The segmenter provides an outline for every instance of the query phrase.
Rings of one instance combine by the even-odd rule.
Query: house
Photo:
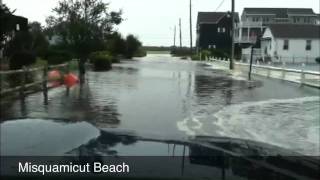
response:
[[[248,43],[246,44],[254,43],[263,33],[266,28],[271,24],[317,24],[317,16],[311,8],[244,8],[241,18],[241,23],[239,24],[238,35],[239,35],[236,39],[236,43]]]
[[[315,62],[315,58],[320,57],[320,26],[316,25],[304,24],[272,24],[267,28],[262,37],[261,42],[261,54],[264,60],[271,60],[274,62],[311,62]]]
[[[1,33],[0,46],[0,58],[1,60],[3,58],[3,54],[4,48],[7,42],[11,40],[15,35],[18,31],[28,31],[28,19],[24,17],[18,16],[16,16],[10,13],[9,9],[0,1],[0,29]]]
[[[232,42],[231,33],[232,19],[230,13],[224,12],[199,12],[198,14],[197,25],[197,40],[196,44],[198,53],[200,50],[209,49],[217,49],[224,50],[231,49]],[[236,15],[236,22],[239,22],[239,18],[237,12]]]
[[[319,25],[320,25],[320,14],[317,14],[317,19],[316,24]]]

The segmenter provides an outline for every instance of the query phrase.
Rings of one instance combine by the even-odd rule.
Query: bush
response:
[[[205,60],[211,56],[211,52],[207,50],[202,50],[201,53],[201,60]]]
[[[72,55],[67,51],[59,50],[51,50],[47,53],[46,58],[49,65],[53,65],[62,64],[66,62],[71,60],[72,59]]]
[[[221,58],[229,58],[228,52],[227,54],[225,51],[217,49],[212,49],[211,52],[211,56]]]
[[[135,52],[134,57],[144,57],[148,54],[147,53],[144,49],[140,48]]]
[[[97,71],[106,71],[112,69],[112,61],[113,57],[109,54],[106,54],[101,52],[95,52],[90,55],[90,61],[93,65],[94,70]]]
[[[92,53],[91,53],[89,57],[89,59],[91,59],[97,56],[109,56],[107,57],[111,58],[111,62],[114,63],[120,63],[120,59],[121,55],[117,54],[110,53],[109,51],[97,51]]]
[[[200,60],[200,56],[198,55],[192,55],[191,58],[193,61],[199,61]]]
[[[20,69],[24,66],[29,66],[34,63],[35,63],[36,59],[36,57],[33,53],[26,51],[22,51],[14,54],[10,59],[10,66],[9,64],[10,69],[14,70],[15,69]]]
[[[316,62],[320,64],[320,57],[319,57],[315,59]]]

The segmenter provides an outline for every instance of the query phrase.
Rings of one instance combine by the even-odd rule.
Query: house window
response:
[[[217,30],[218,33],[222,32],[221,31],[220,27],[218,27]]]
[[[289,50],[289,40],[284,40],[283,50]]]
[[[222,31],[224,34],[226,32],[226,28],[223,28]]]
[[[307,40],[306,43],[306,50],[309,51],[312,49],[312,45],[311,47],[312,41],[311,40]]]

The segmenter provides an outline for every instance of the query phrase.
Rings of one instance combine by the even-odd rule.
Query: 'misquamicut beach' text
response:
[[[42,175],[50,174],[63,173],[129,173],[130,171],[130,166],[123,162],[122,164],[111,164],[109,165],[103,164],[99,162],[95,162],[91,164],[88,163],[83,165],[75,164],[71,163],[67,164],[36,164],[32,164],[31,162],[27,162],[23,163],[19,162],[18,166],[18,172],[21,173],[38,173]]]

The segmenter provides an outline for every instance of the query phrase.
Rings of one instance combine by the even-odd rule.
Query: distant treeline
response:
[[[146,51],[171,51],[172,49],[172,47],[162,46],[143,46],[143,49]]]

